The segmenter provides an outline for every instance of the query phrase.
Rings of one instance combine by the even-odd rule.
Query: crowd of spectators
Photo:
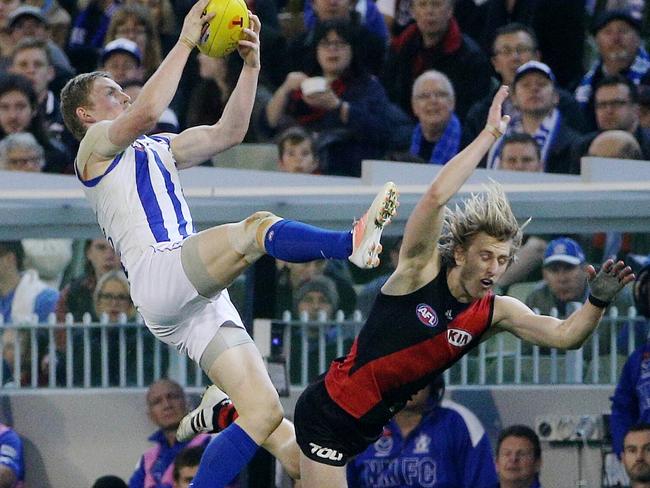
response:
[[[277,0],[256,0],[248,5],[261,19],[262,70],[246,143],[277,143],[279,171],[320,175],[360,176],[362,159],[390,159],[442,166],[482,129],[492,97],[500,83],[512,88],[503,110],[513,118],[506,133],[494,146],[481,165],[492,170],[579,174],[582,155],[650,160],[650,56],[643,45],[648,31],[645,2],[554,0],[305,0],[298,6]],[[77,141],[64,127],[59,107],[59,91],[74,74],[100,69],[109,72],[133,99],[176,41],[180,20],[193,3],[187,0],[48,0],[1,0],[0,5],[0,170],[54,173],[73,176]],[[109,243],[100,237],[82,242],[47,239],[0,242],[0,312],[6,324],[35,319],[44,323],[53,313],[58,321],[133,323],[137,314],[129,295],[128,282]],[[610,256],[650,252],[647,243],[626,234],[611,232],[595,236],[527,236],[518,259],[499,284],[504,292],[519,281],[537,282],[524,301],[544,313],[568,313],[572,301],[583,301],[588,293],[583,264]],[[365,314],[398,256],[400,240],[385,243],[384,264],[377,273],[359,280],[348,268],[324,261],[303,265],[275,262],[274,315],[279,319],[285,310],[310,320],[331,320],[339,309],[348,317],[358,308]],[[46,384],[53,368],[57,385],[66,384],[66,342],[74,343],[72,384],[99,386],[107,373],[109,386],[120,383],[118,335],[108,335],[109,372],[102,373],[99,328],[90,334],[91,359],[88,374],[83,355],[84,334],[62,328],[55,335],[54,355],[50,354],[47,334],[39,334],[35,343],[25,330],[6,328],[1,335],[4,386],[32,383],[31,348],[37,348],[39,384]],[[237,52],[219,60],[194,52],[188,64],[175,99],[158,122],[155,132],[178,132],[190,126],[217,122],[232,91],[242,64]],[[169,486],[186,486],[200,459],[200,446],[182,451],[156,412],[161,405],[184,414],[188,407],[178,385],[165,381],[153,384],[146,399],[151,419],[162,429],[151,437],[166,462],[152,464],[146,453],[135,476],[164,477]],[[535,487],[542,459],[538,439],[522,425],[504,431],[497,447],[495,473],[475,472],[509,486],[508,476],[519,477]],[[645,410],[635,405],[642,390],[638,373],[648,356],[644,333],[635,330],[642,345],[629,359],[615,397],[615,451],[626,461],[635,454],[624,436],[635,423],[648,420]],[[405,413],[427,422],[437,416],[458,417],[457,407],[439,406],[439,398],[428,391]],[[398,417],[393,428],[372,449],[387,449],[407,439]],[[372,461],[372,452],[352,466],[358,479],[371,479],[362,466]],[[631,293],[623,292],[615,305],[624,312],[632,303]],[[134,351],[136,336],[126,333],[127,350]],[[629,444],[649,430],[634,427]],[[144,358],[152,357],[153,342],[145,342]],[[174,470],[169,468],[175,454],[185,455]],[[134,369],[127,367],[127,384],[135,384]],[[13,476],[20,481],[23,469],[18,461]],[[314,354],[310,356],[310,371],[317,369]],[[483,440],[467,439],[475,450]],[[315,351],[314,336],[306,344]],[[417,424],[410,429],[434,428]],[[147,474],[147,466],[161,471]]]

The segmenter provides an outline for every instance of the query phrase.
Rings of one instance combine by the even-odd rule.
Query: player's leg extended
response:
[[[369,209],[355,225],[352,232],[329,231],[299,222],[282,219],[269,212],[257,212],[239,223],[221,225],[199,233],[188,238],[182,248],[183,267],[190,280],[203,296],[211,296],[230,285],[235,278],[265,253],[282,260],[292,262],[304,262],[320,259],[348,259],[361,268],[375,267],[379,264],[380,238],[384,227],[396,212],[398,193],[394,183],[387,183],[377,195]]]
[[[227,442],[229,437],[236,435],[238,440],[243,436],[248,437],[243,445],[261,445],[279,459],[291,477],[298,477],[299,460],[293,425],[282,417],[282,408],[276,391],[271,382],[259,352],[253,342],[249,341],[229,348],[218,354],[213,361],[211,355],[204,353],[201,359],[201,365],[215,385],[228,393],[237,409],[238,416],[234,425],[235,434],[231,433],[233,426],[225,428],[217,439],[225,437],[223,449],[227,452],[230,447]],[[213,423],[221,423],[224,419],[217,419],[219,413],[212,418],[212,406],[219,401],[218,393],[210,398],[204,398],[198,408],[183,419],[177,435],[180,439],[185,439],[196,431],[217,430],[226,426],[222,424],[215,429]],[[234,471],[235,460],[239,463],[232,476],[241,470],[250,459],[245,457],[234,459],[232,455],[227,455],[232,462]],[[221,328],[228,334],[246,334],[243,330],[230,327]],[[231,472],[226,470],[227,466],[214,467],[221,477],[228,477]],[[206,367],[206,359],[210,360],[212,366]],[[226,406],[218,410],[227,410],[231,406]],[[209,389],[206,395],[213,393]],[[254,455],[254,448],[249,456]]]
[[[310,459],[300,451],[300,463],[301,485],[305,487],[316,488],[347,488],[346,470],[345,466],[333,466],[317,462]]]

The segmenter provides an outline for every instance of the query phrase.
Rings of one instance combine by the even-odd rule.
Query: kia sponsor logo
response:
[[[436,313],[434,309],[430,305],[423,303],[416,306],[416,312],[417,316],[421,323],[427,326],[432,328],[438,325],[438,318]]]
[[[465,331],[458,329],[447,329],[447,340],[451,345],[459,347],[463,347],[470,343],[472,339],[472,335]]]
[[[328,459],[334,461],[341,461],[343,457],[343,454],[331,448],[323,447],[312,442],[309,443],[311,449],[311,453],[319,457],[324,459]]]

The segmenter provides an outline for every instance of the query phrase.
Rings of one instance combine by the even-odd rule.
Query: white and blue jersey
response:
[[[179,242],[195,232],[189,209],[183,194],[168,136],[140,136],[124,150],[116,154],[106,171],[101,175],[86,181],[81,180],[84,187],[84,191],[96,214],[100,227],[119,255],[126,271],[137,262],[144,250],[153,245],[166,242]]]
[[[441,405],[434,408],[424,416],[418,426],[404,438],[395,421],[391,420],[385,428],[382,436],[373,444],[349,462],[347,466],[348,486],[358,488],[382,488],[415,487],[438,488],[494,488],[498,482],[490,443],[480,422],[467,408],[450,401],[443,401]]]

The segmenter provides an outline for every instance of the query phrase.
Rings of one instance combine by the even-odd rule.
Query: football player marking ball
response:
[[[243,29],[250,27],[250,20],[248,14],[248,8],[244,0],[210,0],[202,15],[214,12],[214,17],[203,24],[201,34],[197,46],[200,52],[211,57],[222,57],[230,53],[236,49],[238,45],[238,41],[244,37]]]

